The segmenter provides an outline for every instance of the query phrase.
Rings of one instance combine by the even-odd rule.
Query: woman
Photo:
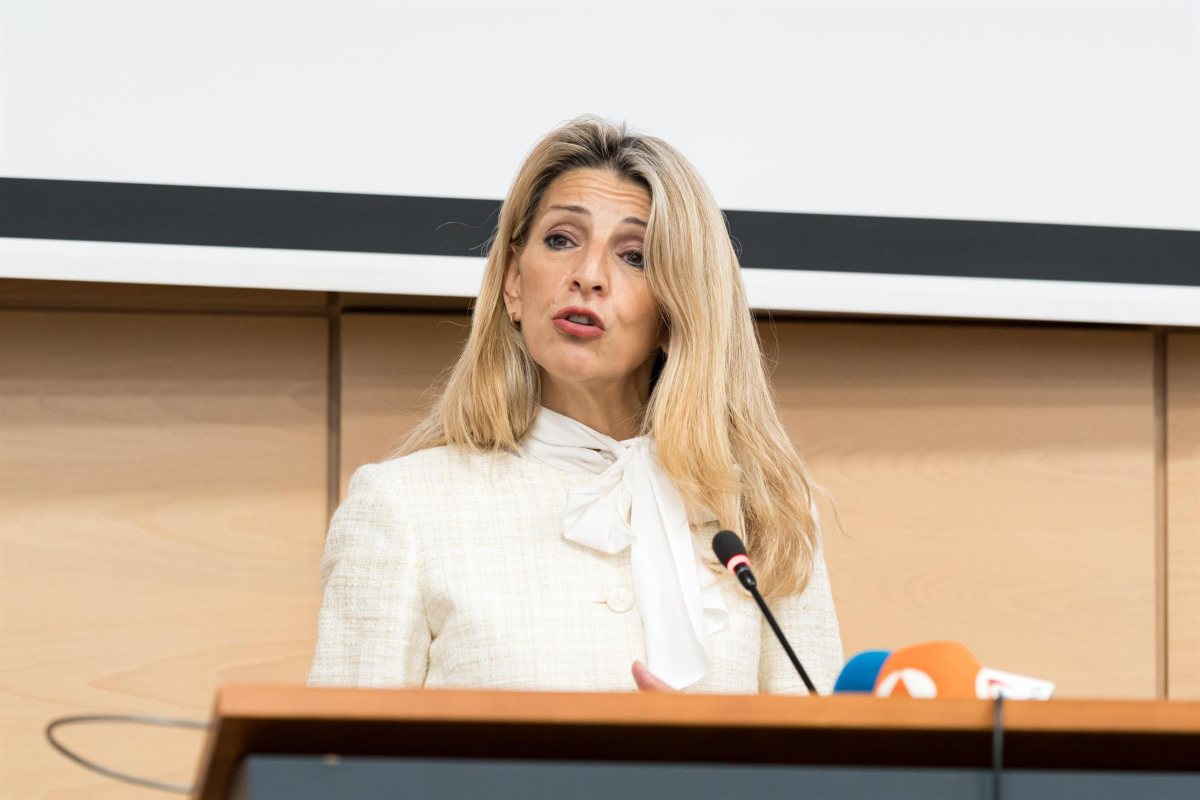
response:
[[[843,661],[839,632],[813,514],[811,483],[779,420],[723,215],[693,167],[666,142],[583,117],[551,132],[530,152],[503,204],[469,338],[439,401],[392,461],[359,468],[331,525],[322,566],[325,593],[310,684],[569,690],[683,689],[705,692],[805,692],[803,684],[748,596],[711,556],[710,539],[723,526],[742,533],[775,613],[819,691],[828,692]]]

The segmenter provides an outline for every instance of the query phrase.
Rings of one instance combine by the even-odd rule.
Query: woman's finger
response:
[[[655,691],[674,692],[675,690],[648,670],[648,668],[639,661],[634,661],[632,665],[632,673],[639,690],[644,691]]]

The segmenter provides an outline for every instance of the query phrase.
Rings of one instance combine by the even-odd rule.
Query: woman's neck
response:
[[[541,404],[546,408],[573,419],[596,431],[619,441],[635,437],[640,434],[645,410],[646,398],[641,398],[629,387],[606,392],[576,385],[564,385],[551,381],[543,381]]]

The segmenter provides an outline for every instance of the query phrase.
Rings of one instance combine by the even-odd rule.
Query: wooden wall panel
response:
[[[1150,332],[943,325],[781,323],[763,326],[764,338],[779,360],[773,376],[789,429],[819,481],[828,488],[839,513],[823,507],[826,545],[847,653],[941,639],[964,641],[987,666],[1055,679],[1062,697],[1154,697],[1156,685],[1154,430],[1152,338]]]
[[[64,714],[138,712],[206,718],[219,682],[303,682],[311,659],[320,587],[318,565],[326,524],[327,328],[323,318],[8,311],[0,314],[0,676],[0,783],[5,797],[103,798],[159,798],[161,793],[108,781],[68,762],[45,745],[41,731],[47,720]],[[162,780],[190,784],[201,740],[196,734],[111,726],[64,735],[104,762]]]
[[[1168,641],[1167,695],[1173,699],[1200,699],[1200,332],[1172,332],[1167,336],[1167,465],[1167,607]]]
[[[329,293],[304,291],[113,283],[0,278],[0,310],[120,310],[177,312],[181,311],[223,313],[323,313],[329,304]]]
[[[1155,693],[1154,437],[1152,340],[1148,331],[865,323],[780,322],[761,329],[777,363],[774,378],[789,429],[838,506],[822,514],[847,653],[945,638],[964,641],[987,665],[1055,679],[1066,697],[1152,697]],[[344,322],[342,479],[359,464],[383,458],[392,442],[415,422],[436,376],[453,361],[463,335],[461,317],[362,315]]]
[[[435,385],[455,361],[467,336],[469,319],[466,315],[426,314],[362,314],[345,314],[342,319],[342,348],[340,496],[344,497],[350,477],[358,466],[383,460],[421,418],[433,400]]]

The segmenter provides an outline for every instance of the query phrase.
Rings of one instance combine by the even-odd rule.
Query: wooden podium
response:
[[[989,701],[882,699],[867,696],[801,697],[662,694],[607,694],[309,688],[288,686],[227,686],[219,692],[194,796],[202,800],[339,797],[616,797],[625,800],[641,797],[992,797],[995,707]],[[1157,701],[1006,702],[1003,709],[1004,797],[1200,797],[1200,703]]]

